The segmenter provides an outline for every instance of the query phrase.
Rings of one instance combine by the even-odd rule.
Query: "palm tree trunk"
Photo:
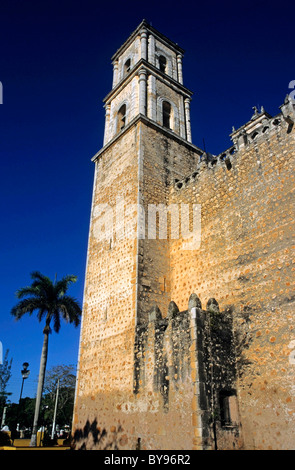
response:
[[[45,326],[44,331],[44,338],[41,356],[40,362],[40,366],[38,382],[37,394],[36,401],[34,419],[30,445],[32,447],[37,445],[37,438],[38,422],[41,402],[43,390],[45,375],[47,359],[48,350],[49,328]]]

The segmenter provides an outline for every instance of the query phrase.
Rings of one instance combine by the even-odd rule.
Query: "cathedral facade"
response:
[[[293,100],[288,95],[274,118],[263,109],[255,109],[250,121],[231,133],[232,146],[217,156],[205,152],[192,143],[190,120],[190,104],[192,92],[183,85],[182,63],[184,51],[144,20],[112,57],[113,69],[112,89],[105,99],[105,127],[103,147],[93,158],[95,169],[85,285],[73,427],[73,446],[77,449],[193,449],[293,449],[295,444],[295,408],[294,235],[294,130],[295,108]]]

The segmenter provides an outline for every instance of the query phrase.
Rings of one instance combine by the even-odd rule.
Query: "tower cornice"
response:
[[[127,76],[124,77],[106,96],[103,100],[104,103],[106,103],[117,95],[126,84],[130,82],[135,76],[139,74],[140,70],[144,68],[148,74],[152,74],[157,77],[157,79],[164,83],[168,84],[178,92],[180,92],[184,95],[191,97],[193,94],[193,92],[177,81],[163,72],[162,72],[155,66],[150,63],[144,59],[140,59],[135,65]]]
[[[139,114],[129,123],[112,139],[108,142],[90,159],[94,162],[99,158],[102,153],[117,142],[120,138],[139,122],[142,122],[150,127],[155,129],[170,138],[174,139],[179,143],[189,148],[194,151],[200,156],[205,152],[193,144],[172,131],[160,125],[143,114]]]

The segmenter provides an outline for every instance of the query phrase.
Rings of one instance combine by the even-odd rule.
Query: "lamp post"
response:
[[[22,380],[21,393],[20,391],[19,405],[21,400],[23,388],[25,378],[26,379],[27,379],[30,373],[30,370],[28,370],[29,363],[25,362],[23,364],[23,369],[21,370]]]
[[[30,370],[28,370],[29,363],[28,362],[24,362],[22,366],[23,366],[23,369],[21,371],[22,379],[22,383],[20,395],[19,401],[18,412],[18,417],[20,413],[20,405],[23,389],[25,379],[27,379],[30,373]],[[19,423],[17,423],[17,431],[19,431],[20,430]]]

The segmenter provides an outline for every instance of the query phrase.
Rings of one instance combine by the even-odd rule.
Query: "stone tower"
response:
[[[148,319],[148,313],[154,305],[166,308],[170,300],[170,293],[168,236],[160,239],[157,233],[157,205],[162,204],[164,208],[168,201],[168,187],[171,182],[191,172],[199,158],[201,151],[191,143],[190,112],[190,101],[192,93],[183,85],[182,68],[183,50],[152,27],[143,21],[113,56],[113,80],[112,89],[105,99],[105,128],[103,148],[93,157],[95,172],[84,299],[84,308],[79,357],[79,375],[77,386],[74,424],[75,428],[83,428],[86,422],[95,422],[109,433],[125,420],[127,414],[144,405],[134,398],[134,358],[137,325]],[[128,434],[135,432],[131,448],[140,436],[134,423],[128,430]],[[156,210],[148,217],[148,210],[150,206]]]

